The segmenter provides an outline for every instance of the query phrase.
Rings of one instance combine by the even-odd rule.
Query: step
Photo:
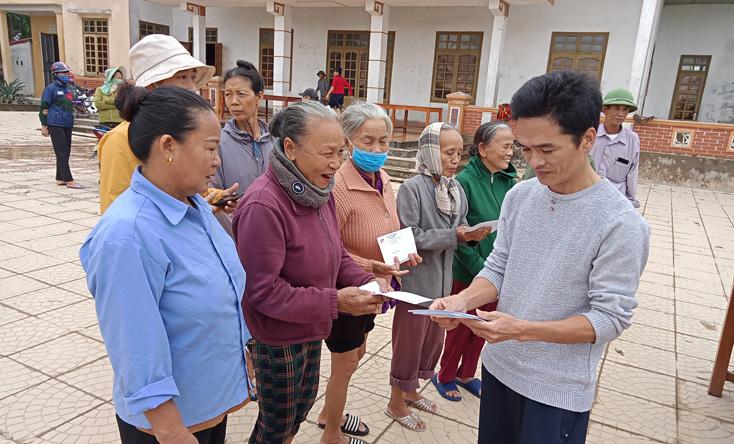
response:
[[[415,169],[415,158],[408,158],[402,157],[388,156],[385,165],[391,166],[402,167],[411,169],[411,168]]]
[[[383,168],[391,177],[394,180],[401,179],[405,180],[415,176],[418,172],[413,168],[409,168],[385,165]]]
[[[417,148],[413,149],[405,148],[393,148],[391,147],[389,152],[393,157],[408,158],[414,158],[417,152]]]

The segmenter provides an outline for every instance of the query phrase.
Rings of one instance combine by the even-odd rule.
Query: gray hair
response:
[[[272,119],[269,126],[269,131],[276,140],[275,143],[282,148],[284,138],[290,138],[298,145],[302,137],[308,132],[309,126],[309,119],[314,118],[332,120],[338,123],[339,118],[335,111],[317,102],[311,101],[298,102],[287,107],[278,112]]]
[[[492,122],[487,122],[481,125],[477,130],[475,134],[472,146],[469,149],[469,154],[473,156],[478,154],[478,148],[481,143],[488,144],[500,130],[507,129],[513,132],[512,128],[508,123],[501,121],[494,121]]]
[[[382,119],[386,124],[388,135],[392,134],[392,122],[384,108],[376,104],[360,101],[356,101],[342,112],[340,121],[346,138],[351,138],[358,129],[363,125],[366,120],[373,119]]]

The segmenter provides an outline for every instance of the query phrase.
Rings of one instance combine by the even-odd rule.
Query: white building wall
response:
[[[504,50],[500,70],[500,83],[497,103],[509,103],[513,93],[528,80],[546,72],[552,32],[609,32],[609,39],[602,73],[601,86],[603,92],[620,87],[627,88],[628,84],[636,36],[642,4],[642,0],[628,0],[612,2],[605,0],[563,0],[551,5],[511,6],[508,19]]]
[[[129,0],[130,4],[129,8],[130,12],[130,41],[132,46],[140,40],[139,31],[139,22],[142,21],[170,26],[170,34],[178,40],[184,42],[188,42],[188,27],[192,25],[191,14],[185,11],[181,11],[179,7],[172,7],[149,1],[141,0]]]
[[[13,79],[17,79],[24,84],[24,94],[31,95],[35,95],[35,86],[33,66],[32,55],[32,44],[29,39],[27,42],[12,44],[11,41],[10,52],[13,75]]]
[[[648,92],[647,100],[643,111],[645,115],[653,115],[664,120],[668,118],[681,55],[711,55],[711,66],[707,77],[698,120],[703,122],[726,123],[734,123],[734,32],[732,32],[732,18],[734,18],[734,5],[725,5],[673,5],[664,7],[659,28]]]

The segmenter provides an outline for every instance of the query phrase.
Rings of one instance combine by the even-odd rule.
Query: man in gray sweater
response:
[[[631,325],[632,311],[638,304],[635,294],[647,260],[649,245],[649,226],[632,205],[610,182],[598,176],[590,166],[587,156],[594,144],[602,100],[598,83],[585,74],[569,71],[557,71],[533,78],[520,88],[512,99],[511,108],[517,123],[517,135],[524,157],[537,173],[537,178],[522,182],[508,192],[502,208],[494,249],[469,288],[456,295],[436,300],[430,308],[465,312],[499,298],[497,312],[477,312],[485,321],[462,321],[487,342],[482,354],[482,392],[479,426],[479,443],[584,443],[596,386],[596,368],[606,345]],[[449,330],[459,324],[457,320],[433,319]]]

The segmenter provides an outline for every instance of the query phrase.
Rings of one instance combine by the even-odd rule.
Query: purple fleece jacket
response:
[[[362,285],[375,278],[373,274],[365,272],[351,257],[342,244],[332,195],[327,204],[316,210],[294,202],[279,184],[272,169],[268,167],[267,171],[251,185],[236,210],[233,221],[233,232],[240,259],[247,275],[245,293],[242,304],[245,319],[253,337],[268,345],[287,345],[325,339],[330,332],[331,320],[337,318],[337,288]]]

